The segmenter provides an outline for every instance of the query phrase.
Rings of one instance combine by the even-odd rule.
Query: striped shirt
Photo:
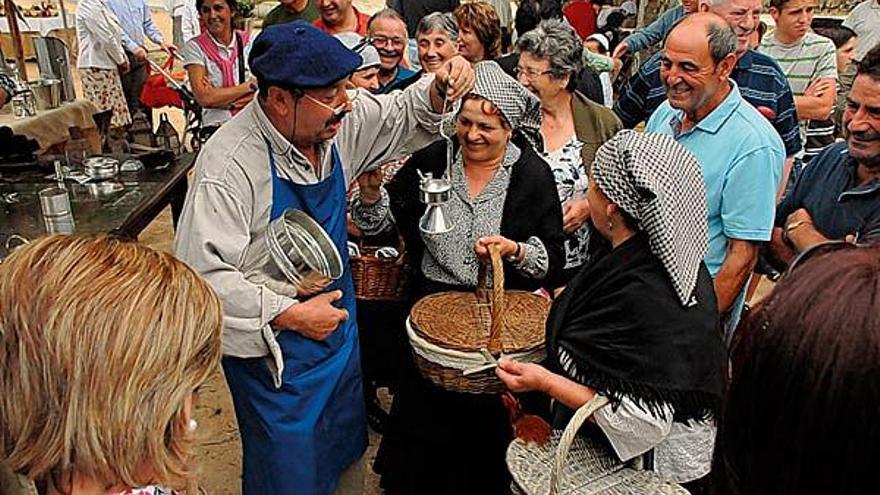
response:
[[[785,144],[786,156],[793,156],[803,149],[797,126],[797,116],[791,89],[781,69],[769,56],[749,49],[740,57],[730,77],[737,83],[742,97],[756,108],[765,107],[773,113],[771,123]],[[637,72],[628,81],[613,109],[626,128],[631,128],[648,119],[651,115],[666,99],[665,89],[660,79],[660,51],[644,62]]]
[[[804,37],[792,44],[783,44],[772,34],[766,36],[762,39],[760,50],[776,60],[786,77],[795,96],[803,96],[810,84],[822,79],[838,79],[835,46],[831,40],[808,30]],[[810,125],[810,121],[802,120],[799,124],[802,142],[804,142],[804,160],[808,161],[823,147],[833,141],[833,125]]]

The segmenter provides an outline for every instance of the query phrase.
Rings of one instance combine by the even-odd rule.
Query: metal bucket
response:
[[[61,103],[61,81],[56,79],[39,79],[41,80],[29,82],[28,84],[35,97],[36,105],[38,111],[54,109],[59,107]]]

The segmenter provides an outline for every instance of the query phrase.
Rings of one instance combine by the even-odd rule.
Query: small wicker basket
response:
[[[360,255],[350,257],[350,264],[355,291],[355,295],[358,300],[371,301],[399,302],[407,299],[410,285],[410,268],[406,251],[402,239],[398,249],[399,255],[395,258],[384,258],[376,256],[377,247],[360,246]]]
[[[608,399],[598,394],[577,410],[564,431],[555,431],[545,446],[516,439],[508,447],[506,458],[507,465],[512,477],[511,491],[515,495],[688,495],[687,491],[679,485],[666,481],[656,472],[640,470],[620,461],[608,445],[594,439],[577,436],[578,431],[588,417],[608,403]]]
[[[485,264],[480,267],[477,292],[447,292],[430,295],[413,305],[407,325],[407,331],[414,354],[416,364],[423,376],[436,385],[450,391],[483,394],[504,392],[506,388],[493,372],[500,354],[524,362],[536,362],[544,357],[544,327],[551,302],[538,295],[523,291],[505,291],[503,267],[497,245],[490,248],[493,288],[488,288],[489,269]]]

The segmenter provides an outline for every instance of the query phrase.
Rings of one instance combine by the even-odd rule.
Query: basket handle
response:
[[[555,461],[550,480],[550,490],[549,495],[556,495],[560,488],[561,476],[569,450],[578,432],[585,421],[599,409],[608,403],[608,399],[597,393],[587,402],[576,411],[564,430],[560,439],[555,456]]]
[[[478,274],[477,299],[489,303],[490,309],[490,333],[488,345],[488,350],[493,353],[501,350],[501,335],[505,305],[504,282],[504,274],[499,245],[494,243],[487,246],[490,256],[490,263],[480,263]],[[488,285],[488,276],[490,266],[493,274],[493,286],[490,291]]]

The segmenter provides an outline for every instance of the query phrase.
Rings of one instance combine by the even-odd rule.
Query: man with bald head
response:
[[[784,144],[770,124],[755,107],[744,100],[738,85],[730,76],[736,64],[737,35],[722,17],[711,13],[697,13],[685,18],[670,31],[660,55],[661,66],[659,73],[667,99],[652,115],[647,125],[647,131],[671,135],[694,154],[701,163],[706,186],[709,232],[709,248],[705,261],[714,281],[719,310],[725,323],[725,338],[730,337],[743,307],[747,282],[757,260],[759,244],[770,240],[773,227],[776,191],[781,179],[785,155]]]
[[[786,156],[792,157],[802,149],[794,100],[791,89],[784,74],[776,62],[765,54],[749,49],[749,40],[757,29],[763,7],[762,0],[700,0],[699,11],[712,12],[721,16],[734,31],[737,39],[736,62],[730,77],[736,82],[743,98],[759,110],[771,123],[785,144]],[[659,52],[646,60],[624,87],[614,109],[625,127],[631,128],[648,119],[667,97],[660,79],[661,60]]]

